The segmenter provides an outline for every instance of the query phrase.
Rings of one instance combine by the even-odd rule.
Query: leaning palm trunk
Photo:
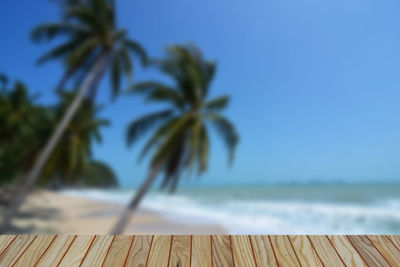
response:
[[[27,175],[26,180],[24,184],[14,198],[10,206],[3,215],[3,219],[0,225],[0,234],[4,233],[8,227],[12,219],[18,211],[23,202],[37,180],[49,157],[55,148],[74,115],[78,109],[89,89],[92,85],[94,81],[98,79],[97,76],[101,75],[103,68],[105,68],[107,63],[108,55],[105,53],[99,57],[92,70],[88,75],[85,81],[79,90],[73,101],[57,126],[43,150],[40,154],[38,159],[31,170]]]
[[[123,212],[119,219],[111,231],[110,234],[122,234],[124,231],[129,222],[129,221],[134,213],[137,209],[144,196],[148,191],[155,180],[159,172],[160,168],[160,166],[159,166],[152,169],[147,178],[145,181],[131,200],[129,204]]]

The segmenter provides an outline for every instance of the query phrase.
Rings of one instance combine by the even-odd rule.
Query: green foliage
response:
[[[36,103],[36,97],[30,95],[28,89],[23,83],[17,81],[10,87],[0,91],[0,125],[2,125],[0,133],[0,184],[9,183],[29,170],[38,156],[38,152],[44,145],[56,124],[74,97],[74,93],[63,92],[59,94],[60,102],[53,106],[44,106]],[[85,99],[83,104],[73,119],[46,165],[39,184],[46,185],[50,184],[55,180],[64,185],[93,185],[98,181],[100,185],[112,186],[116,184],[116,178],[111,169],[101,162],[93,161],[91,154],[93,141],[102,142],[100,128],[109,124],[108,120],[97,118],[97,114],[100,108],[94,105],[91,100]],[[100,176],[96,181],[95,175]]]
[[[147,101],[168,104],[172,107],[170,109],[146,115],[130,123],[127,132],[127,142],[130,146],[146,133],[155,128],[154,132],[145,144],[139,158],[141,158],[151,152],[150,169],[158,169],[161,165],[161,170],[164,175],[162,186],[174,191],[179,182],[182,172],[187,171],[189,176],[195,168],[199,175],[206,172],[209,158],[210,144],[208,130],[208,125],[213,125],[226,144],[229,154],[229,163],[233,160],[234,152],[239,140],[239,136],[233,124],[220,113],[229,105],[229,96],[223,96],[208,100],[208,95],[212,80],[215,74],[216,66],[214,62],[204,60],[200,51],[193,46],[173,46],[167,49],[167,59],[153,60],[152,63],[164,73],[172,78],[174,82],[173,87],[158,82],[150,81],[138,83],[129,89],[128,93],[145,95]]]
[[[4,88],[0,93],[0,123],[1,127],[0,136],[0,184],[11,180],[19,174],[29,168],[35,155],[37,150],[44,144],[43,136],[47,136],[51,126],[52,116],[51,112],[43,106],[34,103],[34,97],[29,95],[27,88],[23,83],[16,81],[11,88]]]
[[[91,161],[81,176],[81,179],[78,179],[82,185],[92,187],[99,187],[103,188],[114,187],[118,186],[118,181],[116,176],[112,169],[107,165],[105,163],[97,161]]]
[[[69,78],[79,82],[83,81],[82,77],[93,67],[93,63],[100,57],[106,55],[110,58],[106,67],[110,72],[112,92],[113,97],[117,96],[120,90],[123,78],[127,78],[128,83],[132,83],[133,77],[133,56],[138,57],[143,65],[148,63],[147,55],[143,47],[137,42],[128,38],[126,30],[117,28],[115,17],[115,6],[114,1],[108,0],[68,0],[60,2],[62,14],[62,20],[59,22],[48,23],[40,25],[33,29],[31,35],[31,39],[36,42],[49,41],[59,38],[63,41],[39,58],[38,63],[41,64],[51,60],[61,60],[64,64]]]
[[[97,114],[100,108],[94,105],[90,99],[85,99],[81,107],[74,116],[71,122],[68,126],[61,139],[51,156],[44,169],[43,173],[44,177],[57,177],[64,183],[68,183],[70,179],[76,178],[80,174],[84,172],[87,167],[87,165],[90,161],[91,151],[93,141],[100,143],[102,140],[100,132],[100,128],[109,125],[109,121],[104,119],[98,119]],[[67,92],[59,93],[60,101],[61,102],[52,108],[55,116],[55,122],[59,121],[70,104],[73,100],[75,93]]]

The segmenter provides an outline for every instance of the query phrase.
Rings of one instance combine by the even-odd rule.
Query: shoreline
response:
[[[36,190],[30,195],[21,208],[19,216],[12,221],[12,227],[8,233],[23,233],[30,234],[34,233],[43,234],[108,234],[112,227],[116,222],[124,207],[120,204],[91,199],[77,196],[72,196],[57,192],[45,190]],[[221,226],[216,224],[212,224],[184,223],[170,220],[163,215],[151,210],[138,207],[138,210],[131,220],[124,234],[226,234],[229,232]]]

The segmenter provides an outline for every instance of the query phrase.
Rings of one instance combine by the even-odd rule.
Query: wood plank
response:
[[[400,250],[400,236],[398,235],[387,235],[386,237]]]
[[[46,252],[42,256],[39,260],[37,264],[38,267],[52,266],[56,266],[60,261],[62,257],[65,253],[74,240],[76,236],[57,236],[57,237],[53,242]]]
[[[390,266],[380,253],[374,246],[366,236],[359,236],[353,235],[351,236],[347,236],[349,240],[366,263],[367,265],[372,266]]]
[[[344,262],[347,266],[367,266],[364,261],[358,253],[350,242],[345,236],[335,235],[330,235],[328,237],[334,246]]]
[[[170,249],[172,237],[171,236],[161,235],[155,235],[153,239],[152,245],[151,247],[147,266],[152,266],[157,267],[168,266],[169,257],[170,253]]]
[[[212,237],[211,235],[212,247],[212,254],[213,266],[220,267],[218,266],[223,266],[225,267],[230,266],[234,266],[232,250],[231,245],[230,237],[226,235],[213,235]]]
[[[224,266],[278,266],[313,266],[400,266],[400,236],[308,236],[181,236],[106,236],[50,236],[22,235],[20,236],[0,236],[0,247],[3,251],[0,255],[0,266],[35,266],[58,266],[86,266],[167,266],[191,266],[195,267]]]
[[[47,250],[54,241],[57,236],[51,235],[40,235],[35,239],[25,252],[19,259],[15,264],[15,266],[22,266],[20,267],[29,266],[35,264],[40,260],[40,258]]]
[[[191,236],[187,235],[174,235],[172,238],[172,244],[170,256],[169,266],[190,266],[191,258]]]
[[[112,239],[113,241],[113,236],[111,235],[102,235],[98,236],[95,236],[95,238],[92,245],[90,250],[88,252],[81,265],[82,266],[101,266],[104,261],[104,260],[111,245]]]
[[[11,243],[12,242],[18,237],[15,235],[1,235],[0,238],[0,256],[4,249],[5,250]]]
[[[379,251],[389,264],[393,266],[400,266],[400,252],[391,241],[384,236],[372,235],[367,235],[368,238]]]
[[[277,262],[274,255],[274,252],[269,239],[268,236],[254,235],[256,236],[250,236],[250,239],[252,243],[253,247],[257,266],[278,266]]]
[[[231,237],[232,245],[233,255],[235,266],[249,266],[256,267],[253,249],[248,235],[235,235]]]
[[[19,258],[31,244],[37,237],[37,235],[20,235],[11,243],[12,244],[6,248],[0,256],[0,266],[10,266],[16,262]]]
[[[209,236],[197,236],[197,235],[192,237],[192,259],[191,266],[194,267],[210,267],[212,266],[211,245],[211,237]]]
[[[289,236],[288,236],[293,246],[293,248],[302,266],[323,266],[320,259],[319,258],[306,235],[291,235]]]
[[[133,243],[126,262],[126,266],[134,267],[145,266],[149,253],[153,237],[152,235],[136,235],[133,241]]]
[[[286,236],[280,236],[272,235],[270,236],[269,236],[271,243],[275,253],[276,259],[279,265],[282,266],[300,266],[300,264],[296,254],[292,247],[292,246],[288,237]]]
[[[105,258],[104,262],[102,266],[106,267],[113,266],[117,267],[120,266],[124,266],[124,264],[127,258],[129,251],[131,247],[134,236],[130,235],[116,235],[111,244],[110,250],[108,252]]]
[[[316,252],[324,265],[331,266],[345,266],[332,245],[329,239],[325,236],[319,236],[311,235],[309,236],[308,236],[313,247]]]
[[[87,253],[91,245],[94,240],[95,236],[81,235],[80,235],[76,237],[76,238],[64,255],[61,259],[61,260],[58,266],[72,267],[73,266],[79,266]]]

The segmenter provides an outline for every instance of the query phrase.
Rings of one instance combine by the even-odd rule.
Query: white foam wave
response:
[[[216,223],[222,225],[232,234],[395,234],[400,232],[400,200],[393,199],[367,204],[330,203],[299,201],[270,201],[266,200],[252,201],[237,201],[230,199],[213,203],[207,203],[181,195],[172,196],[152,193],[143,202],[143,207],[160,213],[172,220],[182,221],[186,223]],[[131,198],[133,191],[129,190],[122,191],[88,190],[74,191],[68,190],[67,194],[124,204]]]

